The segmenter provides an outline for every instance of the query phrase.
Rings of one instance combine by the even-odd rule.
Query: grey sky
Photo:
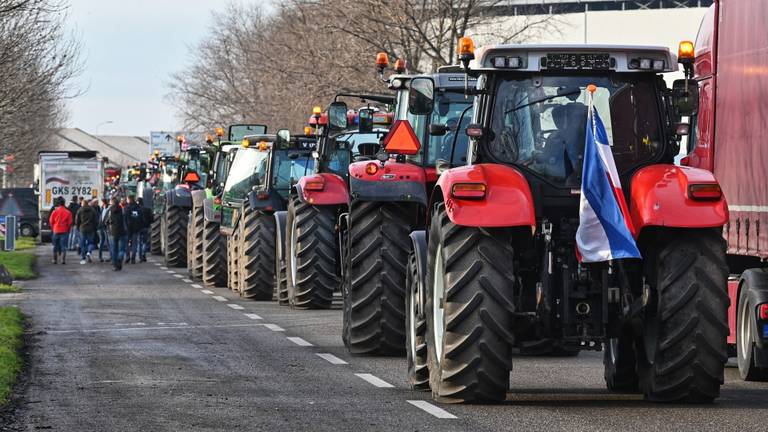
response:
[[[189,47],[193,47],[207,31],[211,10],[227,5],[227,0],[70,0],[69,22],[83,44],[85,70],[78,80],[80,87],[87,90],[85,94],[69,102],[70,125],[94,133],[99,124],[108,121],[115,123],[98,126],[99,134],[148,135],[150,130],[163,130],[174,129],[179,125],[172,106],[164,101],[169,75],[188,64]]]

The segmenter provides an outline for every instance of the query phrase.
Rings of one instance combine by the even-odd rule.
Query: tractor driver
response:
[[[577,180],[582,169],[583,151],[587,113],[587,108],[583,103],[575,102],[558,106],[552,109],[552,119],[557,129],[548,136],[542,150],[535,158],[540,172],[552,178],[563,180]]]

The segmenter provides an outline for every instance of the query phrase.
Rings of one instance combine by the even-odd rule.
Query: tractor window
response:
[[[456,141],[456,149],[453,153],[453,166],[466,164],[468,138],[465,133],[466,127],[471,121],[473,113],[472,107],[462,115],[466,108],[471,107],[474,99],[465,97],[462,92],[442,92],[438,95],[429,124],[438,124],[447,126],[447,132],[441,136],[429,136],[428,156],[427,165],[434,166],[438,159],[447,160],[451,159],[451,150],[455,137]]]
[[[272,187],[286,197],[292,185],[296,183],[302,177],[309,174],[313,171],[314,163],[311,153],[303,152],[298,152],[295,150],[280,150],[275,152],[274,158],[276,163],[273,180]]]
[[[625,74],[606,77],[570,76],[566,77],[548,76],[527,79],[502,81],[497,89],[492,118],[492,140],[487,144],[490,155],[501,162],[518,165],[539,175],[556,184],[574,188],[580,185],[588,107],[587,84],[595,84],[598,88],[594,95],[594,104],[605,125],[618,170],[623,174],[640,164],[656,157],[662,150],[662,129],[659,123],[657,97],[652,75]]]
[[[407,160],[413,163],[421,165],[423,160],[424,148],[424,142],[429,121],[429,115],[415,115],[408,112],[407,119],[413,129],[415,135],[418,139],[420,144],[419,152],[415,155],[407,156]]]
[[[355,132],[342,134],[331,139],[334,150],[329,154],[328,170],[346,179],[348,176],[348,165],[354,161],[372,159],[379,150],[381,146],[380,141],[387,133],[387,129],[382,129],[371,133],[363,134]]]
[[[208,169],[210,162],[210,157],[207,153],[201,152],[197,157],[189,159],[187,162],[187,170],[191,170],[196,172],[200,176],[200,180],[197,184],[202,187],[206,186],[205,185],[208,174]]]
[[[232,164],[224,189],[224,200],[244,200],[254,185],[255,186],[264,184],[269,152],[250,148],[239,150],[236,155]]]

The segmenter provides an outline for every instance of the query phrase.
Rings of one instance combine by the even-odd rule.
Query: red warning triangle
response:
[[[413,130],[408,120],[396,120],[390,129],[383,143],[385,150],[389,153],[396,154],[413,155],[417,154],[420,148],[420,143]]]

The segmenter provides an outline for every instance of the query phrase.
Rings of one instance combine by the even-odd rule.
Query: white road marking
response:
[[[157,262],[153,262],[154,265],[158,266],[162,266],[162,264]]]
[[[426,401],[422,400],[407,400],[407,402],[428,413],[438,418],[447,419],[453,419],[457,418],[456,416],[443,409],[436,406]]]
[[[275,324],[263,324],[264,326],[273,331],[277,332],[281,332],[285,331],[283,328]]]
[[[165,266],[161,266],[160,269],[164,270],[168,270],[168,267]]]
[[[179,278],[183,278],[183,276],[179,274],[173,274],[173,276]]]
[[[288,340],[300,346],[313,346],[313,344],[299,337],[287,337]]]
[[[221,302],[225,302],[228,301],[225,297],[219,296],[212,296],[212,298],[216,300]]]
[[[182,281],[186,283],[192,283],[192,280],[188,279],[183,279]]]
[[[371,374],[363,373],[356,373],[355,375],[373,385],[380,388],[393,388],[393,385],[384,381],[377,377]]]
[[[158,322],[157,325],[162,326],[174,325],[183,326],[187,326],[188,324],[189,323],[181,322],[167,322],[169,323],[163,322]]]
[[[112,324],[115,326],[145,326],[146,324],[142,322],[138,322],[136,323],[118,323]]]
[[[238,310],[242,310],[245,309],[241,306],[236,304],[227,304],[227,306],[233,309]]]
[[[46,333],[53,334],[85,333],[108,332],[112,332],[135,331],[139,330],[143,331],[160,330],[165,330],[201,328],[226,328],[249,327],[255,327],[264,325],[262,324],[227,324],[225,325],[206,325],[184,326],[168,326],[146,327],[114,328],[88,329],[56,330],[47,330]]]
[[[262,317],[256,314],[250,313],[244,313],[245,316],[253,320],[261,320],[262,318]]]
[[[193,288],[202,289],[202,286],[198,284],[193,284],[191,285]]]
[[[215,293],[212,292],[214,291],[207,290],[201,290],[202,293],[210,295]]]
[[[176,273],[172,270],[166,270],[166,273],[170,274],[174,274]]]
[[[316,355],[332,364],[339,365],[348,364],[347,362],[329,353],[317,353]]]

